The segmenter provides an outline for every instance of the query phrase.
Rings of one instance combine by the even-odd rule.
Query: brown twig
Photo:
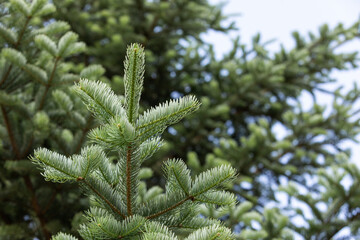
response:
[[[155,218],[172,210],[181,205],[187,201],[189,200],[193,200],[195,198],[192,196],[188,196],[188,197],[171,206],[170,207],[159,212],[152,215],[146,217],[147,219],[151,219]]]
[[[33,16],[28,16],[26,21],[19,35],[17,42],[15,44],[15,48],[19,48],[17,47],[19,46],[22,39],[24,35],[26,28],[30,21],[32,17]]]
[[[98,191],[90,184],[83,178],[77,178],[79,179],[77,180],[82,182],[88,187],[97,195],[104,201],[105,201],[112,210],[118,214],[123,218],[125,219],[127,217],[123,214],[122,214],[120,210],[118,209],[110,202]]]
[[[16,143],[15,138],[13,133],[12,128],[9,121],[7,113],[4,106],[1,105],[1,109],[4,120],[5,125],[7,130],[9,139],[14,153],[17,159],[21,158],[20,157],[20,154],[19,149]]]
[[[12,67],[12,65],[10,65],[8,69],[4,75],[0,82],[0,86],[3,84],[8,77],[11,71]]]
[[[56,57],[54,65],[49,79],[47,84],[46,85],[45,91],[42,97],[40,102],[39,109],[40,111],[43,108],[48,91],[50,88],[54,77],[58,62],[59,62],[60,58],[58,57]]]

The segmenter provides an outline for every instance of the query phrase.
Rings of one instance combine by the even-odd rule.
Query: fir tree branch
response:
[[[192,189],[188,194],[185,186],[181,182],[185,181],[180,179],[176,173],[175,168],[170,161],[170,171],[175,174],[176,181],[180,184],[180,188],[187,194],[187,197],[171,206],[147,217],[149,219],[155,218],[172,210],[186,202],[188,200],[204,202],[206,200],[203,195],[201,199],[201,195],[213,188],[225,182],[230,180],[234,177],[235,173],[235,169],[234,169],[228,165],[226,165],[212,169],[202,173],[194,179],[194,184]],[[209,198],[207,202],[215,202],[211,200],[211,196],[206,196]],[[228,202],[233,202],[236,200],[233,198]],[[199,197],[199,200],[194,198]],[[181,162],[174,162],[175,164]]]
[[[235,236],[231,233],[230,229],[220,225],[214,224],[215,225],[204,227],[206,228],[201,228],[194,232],[189,235],[186,239],[187,240],[211,240],[222,239],[226,240],[235,239]]]
[[[159,212],[146,217],[148,219],[152,219],[160,216],[161,215],[162,215],[176,208],[184,203],[189,200],[194,200],[194,197],[193,196],[189,196],[187,197],[173,205],[168,208],[163,210]]]
[[[346,197],[342,197],[335,200],[325,214],[323,222],[326,224],[329,224],[327,223],[331,222],[331,218],[338,213],[341,207],[343,207],[344,204],[348,202],[349,198],[349,196],[344,196]]]
[[[195,178],[193,185],[193,187],[190,194],[191,194],[195,197],[196,197],[202,194],[219,185],[232,180],[235,176],[235,169],[233,168],[229,165],[221,165],[221,166],[213,168],[204,172],[203,172]]]
[[[109,236],[113,237],[111,238],[115,238],[122,239],[123,238],[122,236],[118,236],[118,235],[113,233],[109,231],[105,228],[101,225],[103,224],[98,223],[97,226],[105,233]]]
[[[0,82],[0,86],[3,84],[8,77],[12,69],[13,65],[11,64],[6,72]]]
[[[174,103],[178,105],[184,101],[193,100],[189,105],[179,109],[173,112],[169,112],[169,113],[151,120],[151,121],[147,122],[141,118],[140,121],[145,122],[135,128],[138,130],[151,126],[153,126],[158,123],[166,121],[171,118],[189,112],[190,110],[194,111],[195,110],[199,107],[199,103],[195,100],[194,100],[192,96],[185,96],[184,98],[171,101],[169,103],[167,102],[159,107],[156,107],[159,109],[162,107],[166,106],[167,107]],[[151,110],[153,109],[151,109],[143,115],[147,114],[146,115],[150,116]],[[171,123],[176,122],[176,121],[172,120]],[[150,129],[145,132],[147,132],[153,129]],[[157,110],[155,107],[154,110]],[[145,117],[142,118],[146,119]],[[140,134],[143,135],[144,133]],[[181,118],[183,117],[178,117]]]
[[[23,37],[26,29],[29,23],[32,18],[32,16],[28,16],[24,25],[20,33],[17,41],[15,45],[15,49],[17,49],[20,44]]]
[[[20,44],[26,29],[32,17],[33,16],[28,16],[26,21],[20,33],[17,41],[14,46],[14,49],[18,49],[18,48]],[[13,65],[11,64],[6,72],[3,76],[3,77],[0,82],[0,86],[5,82],[9,75],[12,69]]]
[[[133,226],[133,228],[128,230],[127,232],[117,237],[119,238],[117,239],[121,239],[125,238],[125,237],[130,235],[138,229],[143,225],[143,222],[139,222],[137,225]]]
[[[184,186],[182,181],[180,180],[180,176],[178,176],[177,171],[176,172],[174,167],[171,167],[171,169],[176,179],[176,180],[183,191],[185,192],[186,196],[189,196],[189,193],[185,186]]]
[[[36,156],[31,158],[36,164],[38,164],[43,167],[47,166],[61,174],[63,174],[63,176],[61,176],[62,180],[64,179],[69,180],[77,180],[80,173],[76,166],[74,167],[72,160],[64,156],[50,151],[46,149],[39,149],[35,151],[34,156]],[[54,173],[51,175],[50,173],[51,177],[54,177]],[[56,176],[55,180],[58,180],[58,176]],[[46,169],[44,174],[45,176],[46,174]]]
[[[133,123],[133,118],[134,118],[133,114],[134,108],[134,103],[135,87],[136,79],[137,61],[137,48],[134,48],[134,56],[133,63],[131,84],[130,95],[130,102],[128,108],[129,118],[129,122],[132,123]]]
[[[76,180],[79,181],[81,181],[83,183],[91,190],[103,200],[112,210],[118,214],[123,218],[125,219],[127,217],[123,214],[122,214],[120,210],[118,209],[110,202],[98,191],[90,184],[84,178],[80,177]]]
[[[61,58],[57,57],[55,58],[55,62],[49,79],[45,89],[44,94],[43,94],[39,105],[39,109],[37,110],[41,110],[43,107],[45,102],[46,96],[51,86],[51,84],[53,80],[57,66],[58,63],[60,59]]]
[[[145,58],[144,50],[141,45],[137,44],[131,44],[128,49],[124,65],[124,75],[126,108],[127,112],[128,120],[132,125],[135,122],[138,116],[139,104],[140,97],[142,89],[144,74]]]
[[[132,214],[131,197],[131,164],[132,146],[130,145],[129,144],[127,152],[126,169],[126,179],[127,197],[127,208],[128,216],[131,216]]]
[[[27,73],[31,76],[33,80],[40,84],[44,86],[46,86],[46,82],[45,84],[44,81],[37,75],[32,72],[30,68],[29,70],[29,66],[32,66],[30,65],[25,65],[25,66],[21,68],[21,69]]]
[[[12,128],[9,121],[7,113],[4,106],[1,105],[1,109],[4,120],[5,125],[7,130],[9,139],[14,153],[17,159],[20,159],[21,155],[20,154],[19,149],[16,143],[15,138],[13,133]]]
[[[119,116],[128,119],[125,110],[122,106],[120,100],[118,96],[114,94],[110,87],[100,81],[96,82],[90,81],[86,79],[81,79],[77,85],[76,91],[90,112],[92,112],[97,119],[104,123],[109,123],[113,117]]]
[[[138,137],[137,137],[139,141],[143,141],[153,136],[161,134],[169,125],[174,124],[178,122],[187,115],[193,112],[199,108],[200,104],[194,96],[186,96],[181,98],[165,102],[159,105],[154,108],[150,108],[139,117],[136,124],[136,128],[139,132]]]

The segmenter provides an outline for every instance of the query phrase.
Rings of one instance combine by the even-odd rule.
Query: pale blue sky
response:
[[[240,34],[244,42],[249,42],[252,36],[259,32],[262,34],[262,38],[267,40],[272,39],[278,39],[270,49],[277,50],[280,42],[287,47],[292,47],[292,39],[290,33],[295,30],[305,34],[309,31],[316,31],[321,24],[326,23],[333,27],[340,22],[347,26],[355,22],[360,16],[360,0],[300,0],[296,1],[292,0],[228,0],[224,8],[225,14],[242,14],[239,16],[230,18],[235,21],[240,30],[235,32],[231,32],[231,36],[236,36]],[[231,48],[230,42],[228,41],[228,37],[224,35],[210,34],[208,40],[217,44],[216,49],[220,54]],[[215,0],[210,0],[211,3],[220,3],[225,1]]]

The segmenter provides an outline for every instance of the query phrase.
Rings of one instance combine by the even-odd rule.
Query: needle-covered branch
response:
[[[218,221],[199,218],[198,206],[202,203],[220,206],[233,204],[236,200],[233,194],[219,190],[222,185],[230,181],[235,175],[235,170],[228,165],[215,168],[200,174],[192,180],[190,171],[182,160],[178,159],[169,160],[163,165],[166,179],[166,192],[162,195],[162,189],[156,186],[146,191],[146,185],[141,178],[152,175],[141,170],[141,165],[157,151],[162,144],[160,136],[169,125],[176,123],[189,114],[198,109],[200,104],[194,96],[188,96],[162,104],[145,112],[139,117],[139,102],[143,81],[145,52],[139,44],[133,44],[128,49],[125,64],[125,107],[123,107],[120,98],[104,83],[82,79],[76,86],[75,92],[79,95],[87,107],[99,121],[100,125],[89,133],[90,141],[96,145],[84,148],[79,155],[68,157],[43,149],[36,150],[33,161],[44,169],[44,176],[49,180],[58,182],[77,181],[84,189],[86,194],[91,196],[93,206],[87,214],[88,221],[80,227],[80,235],[85,239],[178,239],[173,229],[179,229],[186,230],[188,234],[194,232],[188,239],[231,239],[231,231],[220,225]],[[73,106],[71,99],[59,90],[53,93],[58,105],[69,115]],[[107,158],[105,152],[118,153],[118,158],[115,164]],[[57,51],[70,40],[72,35],[68,35],[60,42]],[[58,235],[55,239],[70,239],[68,235]],[[47,49],[51,53],[57,49]],[[41,38],[44,43],[49,39]]]

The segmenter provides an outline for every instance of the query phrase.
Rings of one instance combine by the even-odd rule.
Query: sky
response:
[[[264,40],[276,39],[277,41],[269,49],[274,50],[278,49],[280,43],[284,44],[286,48],[293,46],[291,32],[295,30],[304,34],[310,31],[315,32],[321,24],[326,23],[333,27],[340,22],[348,26],[360,18],[360,0],[303,0],[299,1],[289,0],[229,0],[223,9],[225,14],[240,14],[240,16],[229,17],[235,22],[239,30],[231,33],[233,37],[240,35],[243,42],[250,42],[252,36],[259,32]],[[216,44],[216,48],[219,54],[225,52],[231,48],[231,44],[226,35],[211,33],[209,40]],[[218,4],[225,1],[215,0],[210,0],[211,3]],[[359,41],[357,47],[360,47]]]
[[[230,21],[235,21],[239,30],[231,32],[229,36],[212,31],[203,36],[206,41],[214,44],[214,48],[218,58],[232,48],[231,39],[240,35],[242,43],[249,44],[253,36],[258,33],[261,33],[262,42],[273,39],[277,40],[267,47],[272,53],[277,52],[280,48],[280,44],[283,44],[286,49],[291,49],[294,45],[290,32],[297,31],[303,36],[310,32],[318,33],[318,27],[327,22],[331,29],[341,22],[345,27],[349,27],[356,21],[360,19],[360,0],[301,0],[296,1],[292,0],[228,0],[223,9],[225,14],[241,14],[237,16],[230,17]],[[333,90],[340,86],[344,86],[345,91],[350,90],[355,82],[360,83],[360,68],[348,71],[334,71],[331,76],[339,80],[334,84],[330,84],[326,89]],[[352,156],[351,160],[360,167],[360,144],[347,142],[342,146],[352,148]],[[358,39],[339,48],[338,51],[344,52],[360,51],[360,40]],[[317,99],[321,105],[330,105],[333,99],[327,95],[317,93]],[[305,93],[300,98],[304,109],[309,109],[313,105],[310,96]],[[348,234],[348,229],[340,233],[335,237],[343,236]],[[219,4],[225,1],[215,0],[209,0],[214,4]],[[353,107],[359,109],[360,103]],[[299,235],[296,239],[303,239]],[[360,135],[358,139],[360,142]]]

